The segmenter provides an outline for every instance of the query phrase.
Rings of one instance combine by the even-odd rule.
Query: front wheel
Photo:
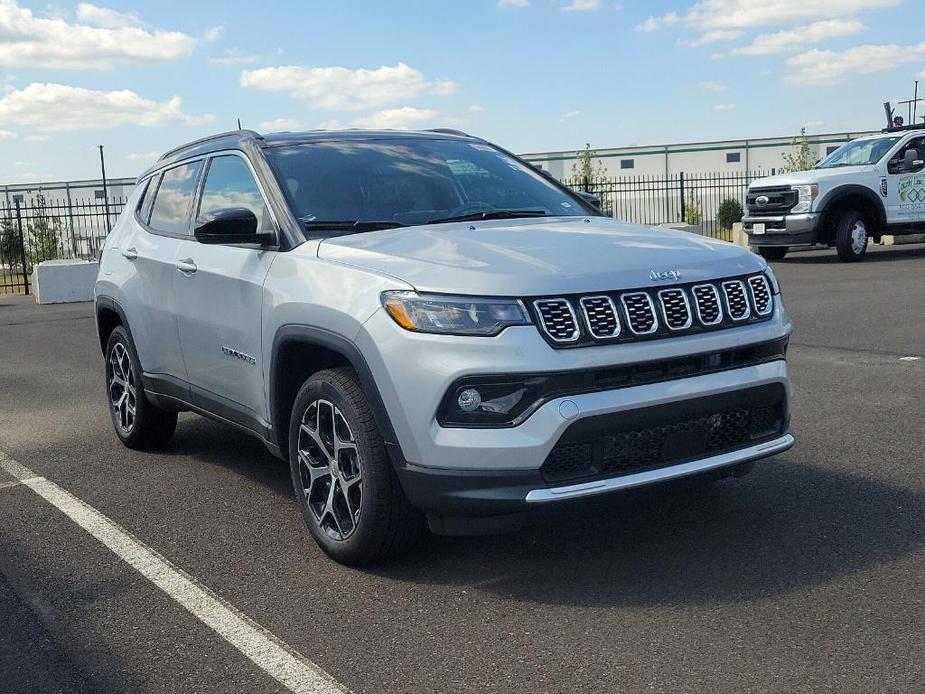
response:
[[[310,533],[325,553],[338,562],[355,566],[365,565],[406,551],[421,537],[424,527],[424,518],[407,500],[387,455],[384,442],[375,422],[369,403],[352,370],[346,367],[319,371],[306,381],[296,396],[290,422],[289,438],[291,475],[296,499]]]
[[[864,216],[858,212],[848,212],[841,217],[837,223],[835,241],[836,248],[839,259],[845,262],[858,262],[865,256],[869,242],[868,223]]]
[[[767,261],[775,261],[782,260],[787,254],[789,250],[789,247],[783,246],[759,246],[757,249],[758,254]]]

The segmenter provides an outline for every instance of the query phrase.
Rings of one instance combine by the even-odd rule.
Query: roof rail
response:
[[[262,139],[261,135],[254,130],[240,129],[216,134],[208,136],[189,142],[165,152],[157,161],[162,161],[175,154],[193,146],[205,143],[210,141],[237,135],[240,136],[249,136],[258,139]]]
[[[881,130],[882,133],[901,132],[905,131],[920,130],[925,130],[925,122],[921,123],[915,123],[906,125],[898,126],[892,126]]]
[[[454,135],[468,137],[472,137],[467,133],[461,130],[446,128],[433,128],[431,129],[427,129],[426,132],[432,132],[436,133]]]

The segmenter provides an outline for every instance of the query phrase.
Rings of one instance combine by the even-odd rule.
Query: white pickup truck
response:
[[[818,245],[835,246],[840,259],[848,262],[862,260],[871,237],[876,243],[884,235],[925,234],[925,124],[888,129],[878,135],[865,137],[848,142],[811,169],[759,179],[751,183],[747,196],[747,215],[742,221],[750,244],[767,260],[781,260],[791,247]]]

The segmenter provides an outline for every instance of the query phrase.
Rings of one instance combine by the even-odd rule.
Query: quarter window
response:
[[[266,205],[248,166],[243,159],[235,155],[214,157],[209,165],[197,219],[201,219],[210,214],[222,209],[233,208],[245,208],[251,210],[258,220],[258,229],[262,231],[270,230],[272,226]]]
[[[154,230],[176,234],[187,234],[189,230],[189,213],[201,166],[201,161],[175,167],[164,172],[161,182],[156,194],[149,224]]]
[[[140,220],[147,224],[150,216],[151,208],[155,194],[157,190],[160,177],[159,175],[155,175],[145,181],[144,184],[146,187],[142,197],[139,202],[137,210]]]

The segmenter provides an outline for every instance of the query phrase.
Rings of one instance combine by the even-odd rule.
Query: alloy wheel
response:
[[[127,349],[122,343],[117,342],[110,353],[109,364],[109,390],[111,406],[116,417],[120,428],[125,434],[130,434],[134,428],[136,411],[136,378]]]
[[[362,486],[362,471],[356,440],[342,411],[329,401],[320,399],[309,404],[302,417],[298,437],[298,461],[304,500],[319,528],[333,540],[344,541],[353,534],[359,521]]]
[[[867,242],[867,234],[866,227],[863,221],[859,220],[854,225],[851,232],[851,240],[852,250],[855,255],[860,255],[865,249]]]

